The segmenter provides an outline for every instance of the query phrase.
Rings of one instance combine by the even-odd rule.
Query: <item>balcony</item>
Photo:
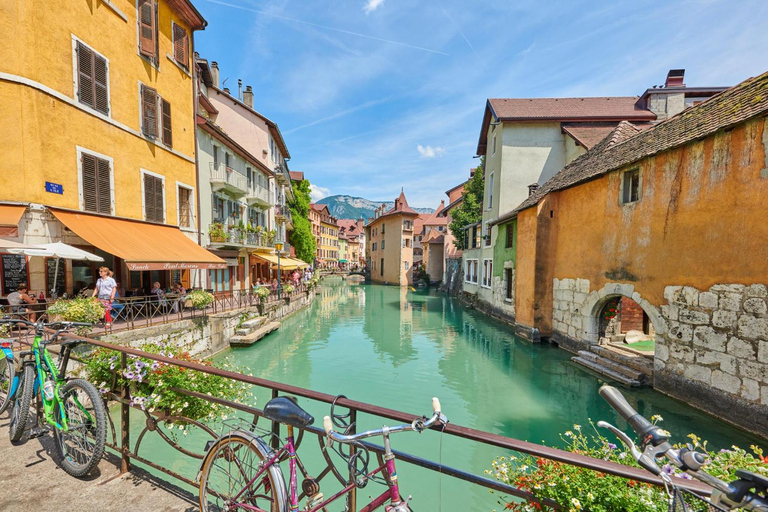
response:
[[[235,227],[229,227],[218,222],[210,224],[208,233],[209,239],[209,245],[213,247],[223,247],[228,246],[256,248],[273,248],[275,244],[275,238],[274,234],[270,235],[268,231],[252,232]]]
[[[292,215],[290,210],[287,205],[283,205],[277,204],[279,205],[275,205],[275,216],[278,222],[284,222],[292,226]]]
[[[211,188],[213,192],[224,192],[236,198],[244,197],[248,192],[247,176],[241,174],[233,169],[226,166],[222,163],[210,163],[210,178]]]
[[[269,190],[259,185],[254,184],[249,188],[247,189],[246,200],[249,206],[258,206],[265,209],[271,207],[270,195]]]

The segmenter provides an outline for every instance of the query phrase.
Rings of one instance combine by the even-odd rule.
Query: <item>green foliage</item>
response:
[[[219,418],[226,418],[229,408],[211,402],[172,391],[172,388],[184,389],[242,403],[252,403],[247,384],[145,358],[129,356],[127,367],[121,371],[119,354],[111,350],[100,348],[95,351],[86,363],[86,372],[90,381],[96,383],[102,394],[125,385],[129,387],[131,404],[149,412],[163,412],[170,416],[182,416],[194,420],[211,420]],[[146,343],[139,347],[143,351],[185,361],[194,362],[210,366],[218,366],[207,360],[194,358],[170,343]],[[227,362],[220,366],[232,370]]]
[[[213,238],[225,238],[227,235],[224,225],[220,222],[216,222],[209,225],[209,235]]]
[[[94,324],[100,321],[105,315],[105,307],[103,303],[94,297],[84,297],[86,298],[64,299],[58,300],[47,309],[48,316],[60,316],[64,321],[81,322]],[[85,328],[81,328],[77,330],[81,334],[91,329]]]
[[[644,512],[650,510],[667,511],[667,496],[663,489],[652,485],[558,462],[526,455],[499,457],[492,462],[492,469],[486,471],[498,480],[530,492],[538,497],[551,499],[572,510],[587,510],[595,512]],[[731,450],[707,451],[705,443],[691,433],[694,448],[709,455],[704,469],[710,473],[726,480],[735,479],[735,470],[741,468],[767,475],[768,469],[762,450],[755,446],[751,446],[752,454],[735,446]],[[604,437],[592,426],[596,434],[588,436],[582,432],[581,426],[574,424],[574,430],[565,432],[561,437],[565,443],[567,451],[635,467],[639,467],[630,454]],[[549,510],[530,504],[501,499],[506,509],[518,511]],[[690,478],[668,463],[661,468],[668,474]],[[662,420],[660,416],[654,416],[654,422]]]
[[[190,300],[194,308],[199,309],[203,309],[214,301],[214,296],[210,293],[203,290],[193,290],[186,295],[186,299]]]
[[[455,239],[453,244],[459,249],[465,249],[466,236],[464,229],[466,226],[479,222],[482,218],[482,211],[484,188],[484,165],[485,157],[482,157],[480,162],[473,175],[467,183],[462,196],[463,200],[458,208],[453,209],[451,213],[452,222],[450,223],[449,228]]]
[[[297,257],[306,262],[312,262],[315,257],[317,248],[316,244],[316,240],[312,233],[311,224],[308,217],[309,211],[309,206],[311,201],[310,194],[310,183],[307,179],[302,181],[293,183],[294,200],[289,205],[292,215],[294,228],[289,237],[289,242],[294,248]]]
[[[294,292],[296,290],[295,289],[292,285],[288,284],[286,284],[282,286],[282,292],[285,294],[289,294]]]
[[[268,297],[270,294],[270,289],[265,286],[259,286],[261,287],[257,287],[254,291],[254,294],[258,297],[260,302],[265,302]]]

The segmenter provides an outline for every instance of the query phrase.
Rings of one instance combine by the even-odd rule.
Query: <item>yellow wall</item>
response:
[[[537,207],[519,213],[516,295],[517,322],[529,326],[533,316],[545,318],[544,328],[552,318],[552,278],[588,278],[592,290],[600,289],[608,282],[630,282],[642,296],[656,306],[663,303],[664,287],[671,285],[691,285],[703,290],[719,283],[768,283],[768,224],[765,213],[765,199],[768,195],[768,180],[760,175],[766,166],[765,119],[759,118],[677,149],[661,153],[587,183],[551,194]],[[619,204],[622,171],[636,168],[641,172],[641,200],[628,205]],[[547,276],[535,282],[537,289],[533,291],[533,269]],[[542,238],[548,238],[549,250],[541,251]],[[539,248],[534,250],[538,238]]]
[[[138,55],[135,1],[114,1],[128,18],[127,23],[102,2],[72,2],[68,0],[5,0],[0,7],[0,20],[5,28],[5,42],[0,48],[0,72],[9,76],[0,75],[0,122],[7,127],[0,148],[4,157],[0,162],[0,199],[30,202],[79,209],[76,146],[113,158],[115,215],[143,219],[140,168],[165,176],[167,224],[177,224],[176,180],[195,187],[195,130],[192,79],[166,56],[173,54],[171,21],[185,27],[191,39],[190,29],[163,0],[159,2],[159,71]],[[109,60],[110,122],[94,114],[78,101],[73,80],[73,35]],[[171,104],[174,152],[141,136],[139,97],[139,82],[152,87]],[[63,184],[63,195],[44,192],[45,181]],[[19,85],[18,80],[30,80],[35,84]],[[64,96],[76,104],[72,105],[56,94]],[[49,94],[39,88],[52,89]]]
[[[335,261],[339,259],[339,246],[333,244],[338,242],[338,226],[330,224],[325,222],[321,222],[321,238],[319,241],[320,248],[324,251],[322,258],[327,261]],[[321,243],[325,240],[325,244]]]
[[[375,268],[371,268],[371,280],[375,282],[405,285],[412,284],[413,246],[413,230],[405,231],[403,227],[404,221],[409,220],[412,224],[416,215],[395,214],[382,217],[373,221],[369,226],[371,234],[366,249],[371,254],[371,263],[375,262]],[[402,248],[402,241],[405,237],[410,240],[409,247]],[[383,276],[380,270],[382,257],[384,261],[384,269]],[[377,251],[372,250],[374,241],[377,245]],[[409,267],[406,271],[404,262],[408,261]],[[386,241],[382,251],[381,247],[382,241]],[[386,226],[382,234],[382,225]],[[376,235],[372,235],[375,229]]]

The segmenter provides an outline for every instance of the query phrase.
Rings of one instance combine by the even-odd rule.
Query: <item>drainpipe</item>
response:
[[[192,37],[191,38],[192,54],[193,58],[192,67],[193,116],[194,152],[196,179],[195,189],[196,193],[196,213],[197,235],[197,244],[202,247],[201,211],[200,192],[200,171],[198,157],[198,139],[196,125],[196,119],[198,107],[197,70],[195,55],[195,30],[191,30]],[[198,287],[202,288],[202,270],[196,269]]]

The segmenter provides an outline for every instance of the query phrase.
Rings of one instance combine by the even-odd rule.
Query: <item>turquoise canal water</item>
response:
[[[285,320],[280,329],[250,348],[227,351],[216,358],[247,367],[256,376],[416,414],[431,414],[431,396],[439,396],[444,412],[453,423],[523,440],[562,447],[561,433],[578,424],[588,430],[589,421],[606,420],[627,427],[597,394],[601,380],[572,363],[569,354],[548,344],[534,345],[515,337],[508,326],[492,320],[435,291],[413,291],[401,288],[326,279],[315,303]],[[708,440],[713,448],[766,443],[649,389],[625,390],[629,400],[644,415],[660,414],[674,441],[683,442],[690,431]],[[403,494],[412,494],[414,510],[489,511],[498,507],[497,498],[485,489],[400,462],[397,467]],[[481,476],[495,456],[508,455],[499,449],[433,432],[418,434],[407,432],[392,437],[392,447]],[[195,472],[197,463],[179,455],[152,434],[148,434],[139,452],[190,476]],[[317,439],[306,439],[298,451],[313,475],[322,471]],[[299,404],[315,416],[318,427],[330,408],[301,398]],[[358,503],[384,489],[371,483],[359,492]],[[378,428],[383,420],[360,415],[360,428]],[[261,408],[270,399],[270,391],[254,389],[256,405]],[[194,432],[186,442],[203,443]],[[329,510],[341,510],[342,504]],[[134,420],[139,428],[140,416]]]

